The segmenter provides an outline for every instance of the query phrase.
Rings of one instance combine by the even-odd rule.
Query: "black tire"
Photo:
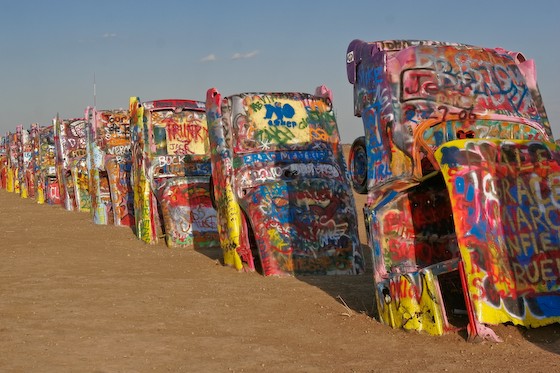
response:
[[[209,180],[209,195],[212,207],[216,210],[217,210],[217,206],[214,193],[214,186],[213,177],[211,176]]]
[[[367,158],[367,151],[365,137],[361,136],[354,141],[350,149],[348,165],[352,185],[356,193],[363,194],[367,194],[367,169],[368,165]]]

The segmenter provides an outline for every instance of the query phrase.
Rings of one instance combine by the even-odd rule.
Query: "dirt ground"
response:
[[[266,278],[256,273],[240,273],[219,263],[220,250],[196,251],[169,249],[162,243],[150,246],[138,241],[128,228],[94,225],[88,213],[69,212],[60,207],[38,204],[0,189],[0,372],[342,372],[466,371],[479,372],[560,372],[560,324],[529,330],[512,326],[499,326],[494,328],[504,343],[467,343],[464,330],[439,337],[389,328],[373,319],[373,289],[371,273],[359,276]],[[359,212],[364,198],[357,199]]]

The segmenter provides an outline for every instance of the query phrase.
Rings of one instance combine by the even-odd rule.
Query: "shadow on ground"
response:
[[[373,275],[369,251],[364,248],[366,271],[359,275],[342,275],[336,276],[314,275],[296,275],[297,280],[319,289],[327,294],[341,304],[341,310],[346,309],[349,314],[353,313],[364,314],[376,320],[376,311],[374,305],[374,292]],[[517,343],[514,341],[523,339],[546,351],[560,355],[560,324],[555,324],[538,328],[528,328],[507,324],[490,326],[505,343]],[[195,250],[223,266],[223,259],[221,249],[217,248],[201,248]],[[467,332],[465,327],[448,333],[455,333],[467,343]]]
[[[520,328],[522,336],[528,341],[542,349],[556,354],[560,356],[560,324],[556,324],[550,325],[534,329],[530,329]]]

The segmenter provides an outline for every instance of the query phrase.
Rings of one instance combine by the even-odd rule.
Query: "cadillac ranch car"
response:
[[[130,175],[131,171],[130,120],[128,110],[98,110],[88,106],[85,113],[87,124],[87,166],[89,173],[89,190],[91,198],[91,210],[93,221],[97,224],[113,224],[119,226],[134,226],[134,198]]]
[[[86,122],[84,118],[65,119],[61,119],[57,116],[53,121],[55,136],[57,175],[59,186],[61,201],[64,207],[68,210],[89,211],[91,204],[88,184],[89,184],[86,161]]]
[[[245,93],[224,97],[215,89],[208,90],[206,104],[212,153],[213,190],[218,213],[218,225],[225,264],[248,270],[262,269],[263,275],[310,274],[354,274],[362,272],[363,264],[356,223],[356,212],[333,111],[330,90],[323,86],[317,89],[316,95],[301,93]],[[255,266],[260,262],[260,269]]]
[[[15,142],[14,146],[15,152],[15,160],[13,164],[16,171],[17,185],[18,187],[16,192],[23,198],[27,198],[28,196],[27,184],[25,182],[24,157],[24,144],[28,143],[29,137],[29,132],[23,128],[23,125],[18,125],[16,128],[16,135],[14,138]]]
[[[11,192],[15,192],[23,198],[36,198],[37,187],[35,174],[36,172],[36,156],[38,152],[38,124],[32,124],[30,130],[25,130],[21,124],[16,127],[16,133],[10,133],[2,138],[1,152],[2,162],[1,169],[2,187]]]
[[[21,135],[19,130],[21,126],[16,126],[16,133],[7,133],[7,149],[8,154],[7,159],[7,173],[6,190],[13,193],[20,194],[20,187],[19,164],[19,138]]]
[[[38,203],[61,204],[59,184],[58,182],[56,168],[56,153],[54,137],[54,126],[39,127],[38,131],[39,141],[39,148],[36,162],[37,162],[36,176],[37,184],[37,194],[36,198]]]
[[[20,189],[20,195],[22,198],[35,197],[34,173],[32,161],[33,161],[33,147],[31,134],[29,130],[23,128],[23,126],[17,126],[18,136],[18,170]]]
[[[159,235],[164,235],[168,246],[200,248],[219,247],[216,222],[216,212],[211,203],[209,189],[209,181],[211,173],[206,116],[203,103],[191,100],[175,99],[150,101],[141,103],[137,97],[131,97],[130,103],[132,158],[133,166],[132,176],[134,192],[134,209],[136,221],[136,232],[139,238],[148,243],[156,243]]]
[[[38,195],[38,182],[37,177],[38,167],[39,145],[39,131],[40,127],[37,123],[33,123],[30,127],[29,136],[29,140],[28,149],[29,155],[26,163],[26,158],[24,153],[24,161],[25,179],[28,186],[28,196],[32,198],[37,199]]]
[[[12,166],[12,154],[11,145],[13,134],[14,133],[8,132],[2,137],[3,141],[3,156],[4,158],[2,164],[3,169],[2,174],[3,179],[2,184],[4,185],[4,189],[9,192],[14,192],[14,178]]]
[[[534,63],[521,54],[500,49],[490,49],[452,43],[402,40],[367,42],[355,40],[350,43],[347,53],[347,70],[349,82],[354,86],[354,114],[363,119],[365,135],[354,142],[349,159],[352,180],[356,191],[369,194],[364,210],[369,245],[373,251],[377,311],[382,322],[393,327],[420,330],[436,335],[457,327],[467,327],[469,339],[501,340],[487,324],[511,323],[531,327],[560,322],[560,147],[555,144],[537,85]]]
[[[7,181],[8,156],[7,147],[7,136],[0,136],[0,188],[6,189]]]

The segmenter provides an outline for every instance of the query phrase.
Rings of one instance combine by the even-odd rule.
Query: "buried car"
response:
[[[321,85],[315,95],[303,93],[245,93],[222,97],[216,89],[208,89],[206,105],[212,153],[213,195],[218,214],[218,224],[225,265],[248,270],[262,269],[263,275],[320,274],[354,274],[363,272],[363,263],[357,230],[355,205],[347,174],[331,99],[331,91]],[[254,264],[260,262],[260,269]]]
[[[36,181],[37,179],[37,202],[40,204],[46,203],[51,204],[61,204],[59,184],[57,177],[56,164],[56,154],[54,130],[54,125],[42,127],[38,128],[39,146],[38,153],[36,163],[37,161]]]
[[[210,161],[206,115],[203,103],[193,100],[175,99],[157,100],[140,103],[138,97],[131,97],[130,102],[132,158],[132,180],[134,192],[134,207],[137,237],[148,243],[157,243],[159,235],[164,235],[168,247],[219,248],[216,221],[216,211],[212,206],[209,192],[210,170]]]
[[[91,208],[93,221],[97,224],[113,224],[117,226],[134,226],[133,193],[131,182],[130,118],[127,110],[120,109],[110,110],[99,110],[88,106],[85,112],[87,123],[87,163],[89,174],[89,186],[91,198]]]
[[[347,72],[349,81],[354,87],[354,114],[362,118],[365,135],[354,142],[348,159],[355,191],[369,195],[364,210],[369,245],[372,250],[377,314],[382,322],[393,327],[425,331],[436,336],[458,327],[467,327],[469,340],[484,339],[496,341],[501,340],[488,325],[508,322],[529,327],[537,327],[560,321],[560,148],[555,144],[537,84],[534,62],[517,52],[426,40],[392,40],[369,42],[355,40],[350,43],[347,53]]]
[[[7,181],[7,173],[8,161],[7,140],[7,136],[5,135],[0,137],[0,189],[6,189]]]
[[[61,119],[58,115],[53,120],[55,145],[56,149],[56,168],[60,194],[61,202],[65,209],[71,211],[89,211],[91,204],[89,189],[89,185],[88,172],[86,164],[86,122],[84,118]]]
[[[6,135],[7,166],[6,189],[8,192],[12,192],[20,195],[20,175],[19,160],[21,156],[20,152],[19,143],[23,126],[21,125],[17,125],[15,133],[11,132]]]

